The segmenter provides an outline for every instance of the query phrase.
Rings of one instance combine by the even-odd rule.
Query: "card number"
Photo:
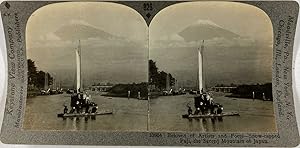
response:
[[[152,3],[144,3],[143,8],[144,6],[144,11],[152,11],[153,9]]]

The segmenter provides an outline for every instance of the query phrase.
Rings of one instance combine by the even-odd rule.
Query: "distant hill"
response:
[[[117,38],[117,37],[113,35],[95,27],[83,24],[69,24],[63,26],[56,31],[55,32],[56,35],[60,38],[64,40],[76,40],[80,39],[97,38],[108,39]]]

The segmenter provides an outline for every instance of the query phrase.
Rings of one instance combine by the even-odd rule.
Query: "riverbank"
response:
[[[27,97],[33,97],[37,96],[41,94],[40,91],[34,90],[28,90],[27,93]]]

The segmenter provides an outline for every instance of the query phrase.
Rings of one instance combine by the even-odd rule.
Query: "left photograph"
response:
[[[52,4],[40,8],[33,13],[27,22],[26,33],[26,42],[28,69],[28,79],[27,96],[23,126],[23,130],[97,130],[120,131],[147,131],[148,125],[148,56],[148,28],[143,18],[134,10],[126,6],[118,4],[106,2],[87,2],[83,3],[79,2],[68,2]]]

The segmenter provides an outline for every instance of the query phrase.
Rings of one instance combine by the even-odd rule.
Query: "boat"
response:
[[[40,94],[43,95],[50,95],[50,88],[45,90],[44,89],[40,91]]]
[[[206,114],[202,115],[204,114],[199,115],[201,114],[196,115],[192,114],[188,115],[189,114],[182,115],[182,118],[189,118],[187,119],[196,118],[211,118],[218,117],[233,116],[239,116],[239,113],[237,112],[223,112],[225,113],[217,114]]]
[[[64,113],[66,114],[62,113],[57,114],[57,117],[67,118],[68,117],[87,117],[91,116],[104,115],[109,115],[114,113],[111,111],[99,111],[101,112],[91,113]]]
[[[188,109],[188,114],[182,115],[182,118],[189,118],[187,119],[194,118],[212,118],[216,117],[233,116],[239,116],[239,112],[223,112],[223,107],[224,106],[219,103],[213,101],[211,93],[207,92],[206,92],[204,79],[205,81],[205,74],[203,70],[203,57],[204,43],[204,39],[200,48],[198,48],[198,87],[199,87],[197,91],[193,91],[193,90],[189,93],[194,94],[195,94],[194,101],[195,111],[193,115],[191,106],[187,105]],[[209,111],[210,109],[210,114],[206,114],[208,110]],[[201,112],[203,114],[198,114]]]
[[[77,103],[81,105],[83,99],[87,99],[86,100],[91,98],[91,96],[87,97],[87,94],[84,94],[83,89],[82,81],[81,64],[81,46],[80,41],[79,39],[79,44],[77,49],[75,50],[76,62],[76,90],[69,90],[69,93],[73,93],[76,95],[72,95],[71,98],[71,102],[72,104],[72,99],[76,99],[75,101],[76,105]],[[89,107],[84,109],[90,110],[89,109],[90,106],[91,107],[91,111],[85,111],[90,113],[81,113],[81,110],[80,113],[73,113],[75,110],[73,105],[73,107],[69,113],[68,112],[67,113],[68,109],[66,105],[64,105],[64,112],[62,113],[57,114],[57,117],[84,117],[101,115],[105,115],[114,114],[112,113],[114,112],[105,110],[97,111],[98,107],[96,103],[94,102],[89,102],[88,104],[84,104],[86,107],[86,105],[89,106]],[[79,96],[83,98],[79,99]],[[85,103],[87,103],[86,101]],[[78,104],[77,106],[79,106]],[[79,101],[80,100],[82,101]]]

